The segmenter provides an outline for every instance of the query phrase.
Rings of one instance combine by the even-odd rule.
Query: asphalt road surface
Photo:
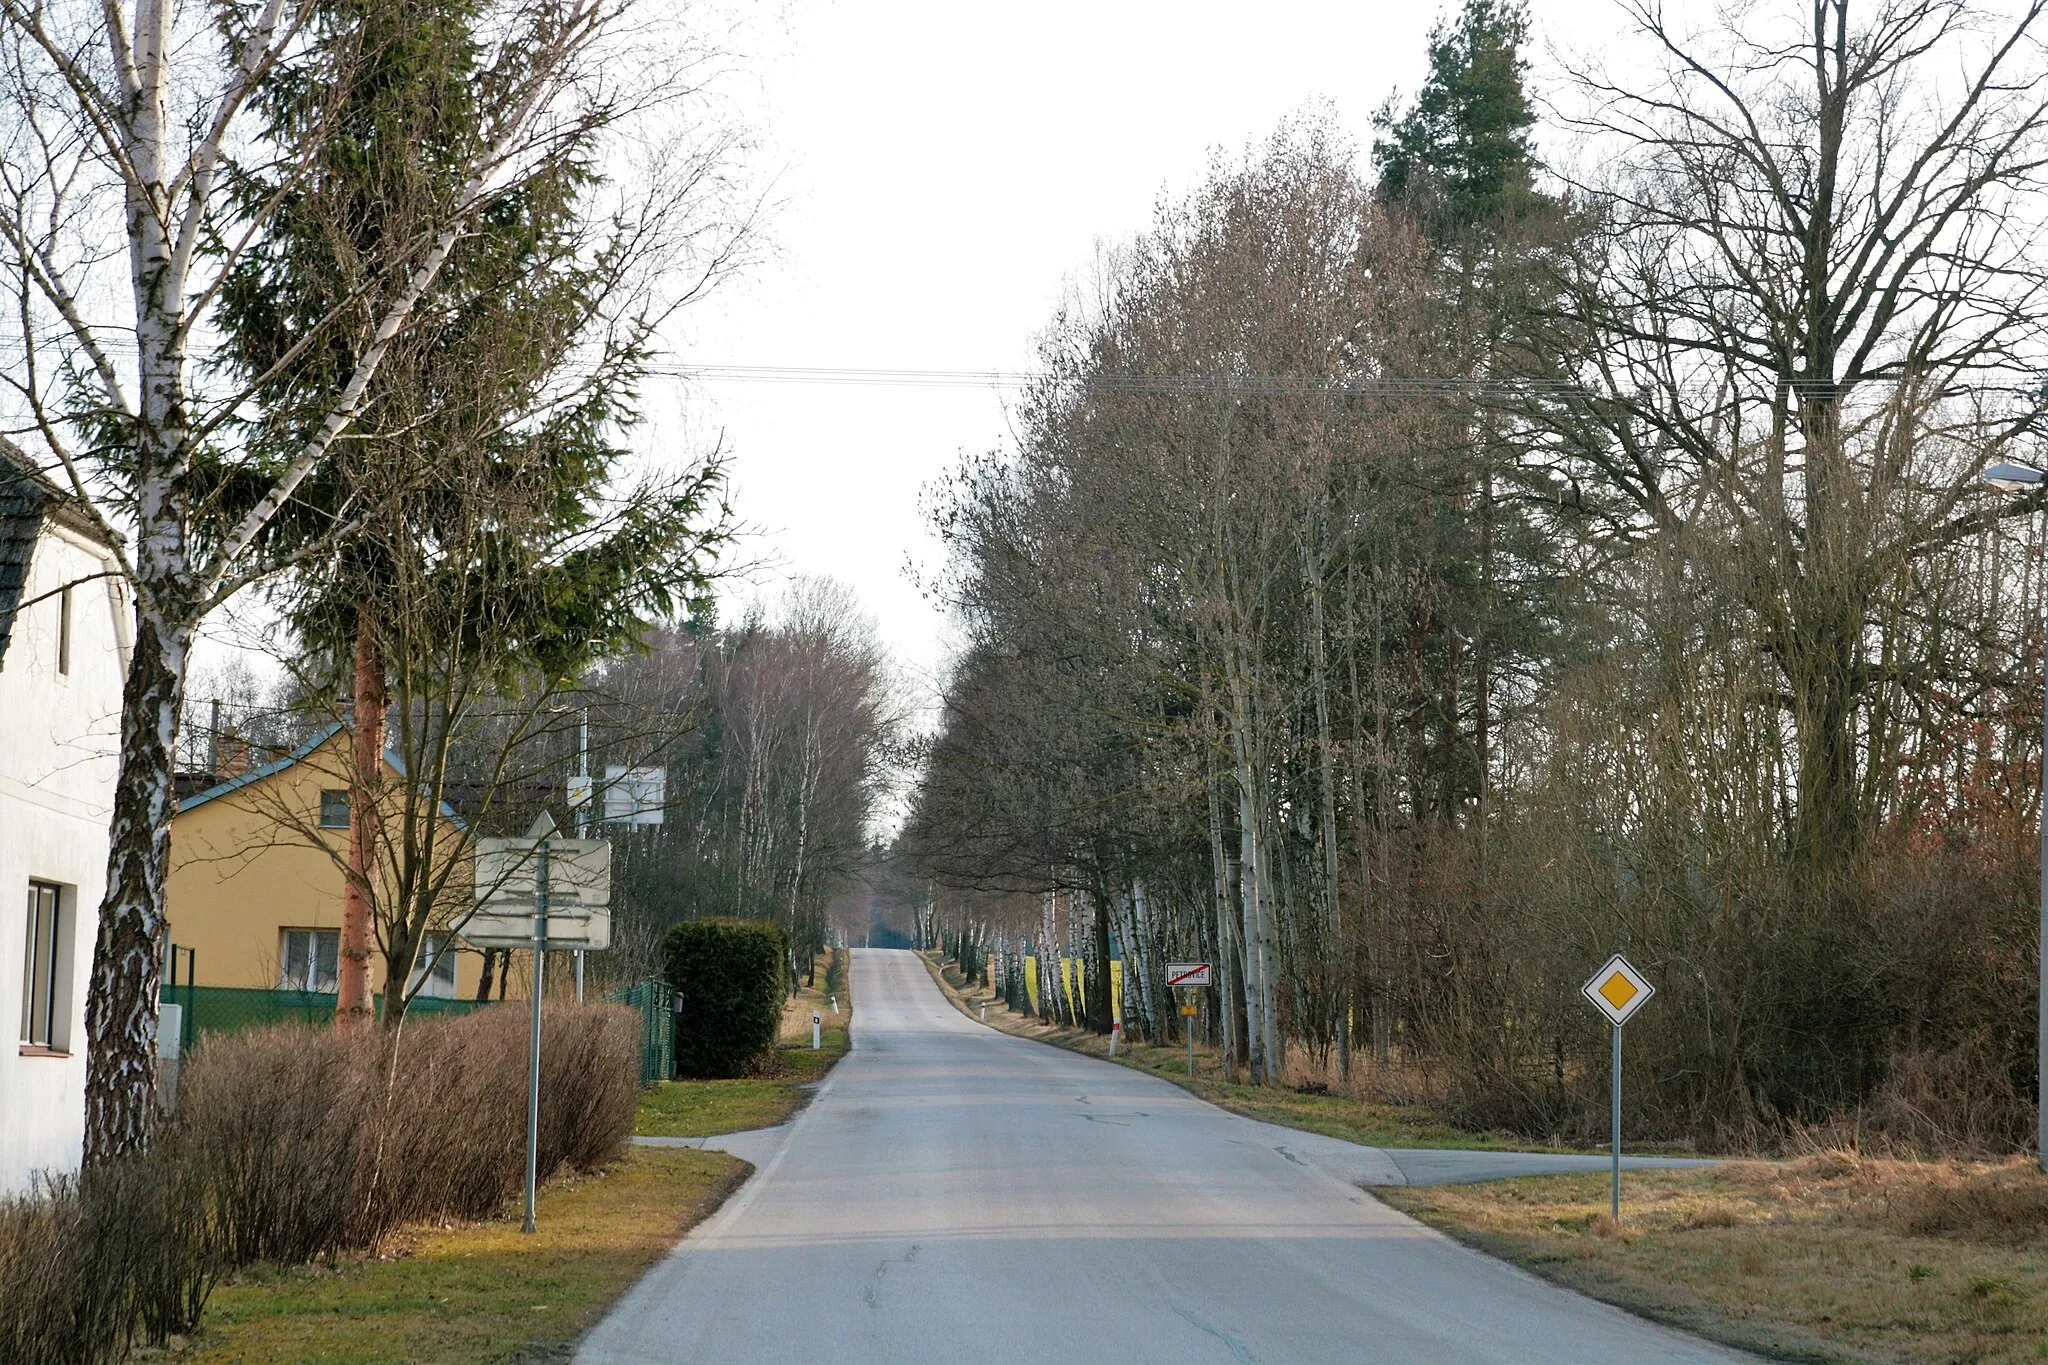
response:
[[[1233,1117],[1142,1073],[985,1029],[952,1008],[911,953],[860,949],[854,954],[855,1048],[782,1138],[748,1153],[762,1168],[730,1202],[651,1272],[584,1341],[575,1358],[590,1365],[692,1362],[1086,1361],[1195,1363],[1729,1361],[1739,1356],[1568,1292],[1465,1248],[1382,1205],[1349,1181],[1371,1177],[1369,1150]]]

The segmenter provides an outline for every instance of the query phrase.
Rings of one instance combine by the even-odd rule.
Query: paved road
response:
[[[1119,1362],[1353,1362],[1730,1361],[1739,1357],[1577,1296],[1459,1246],[1375,1201],[1346,1180],[1372,1177],[1383,1154],[1237,1118],[1138,1072],[987,1030],[953,1010],[909,952],[855,952],[856,1048],[731,1202],[643,1280],[585,1340],[575,1359],[593,1365],[764,1361],[847,1362],[1109,1360]]]

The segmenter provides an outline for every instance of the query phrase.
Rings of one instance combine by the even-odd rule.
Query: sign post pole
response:
[[[542,992],[546,946],[549,868],[549,844],[543,837],[535,848],[536,900],[534,935],[535,939],[530,1042],[527,1148],[526,1152],[523,1232],[529,1234],[536,1232],[535,1216],[541,1035],[542,1031]]]
[[[1655,989],[1621,954],[1616,954],[1581,987],[1583,995],[1610,1022],[1612,1031],[1611,1078],[1611,1216],[1618,1224],[1620,1207],[1621,1133],[1621,1081],[1623,1025],[1655,993]]]
[[[1191,1079],[1194,1075],[1194,1042],[1195,1022],[1198,1016],[1197,991],[1212,984],[1212,963],[1169,963],[1167,967],[1168,986],[1180,993],[1180,1013],[1183,1018],[1188,1054],[1188,1074]]]
[[[1612,1143],[1611,1215],[1618,1224],[1619,1218],[1619,1185],[1621,1154],[1621,1097],[1622,1025],[1616,1022],[1612,1027],[1611,1102]]]
[[[536,1231],[540,1069],[547,950],[604,950],[610,945],[610,888],[611,846],[605,840],[564,838],[548,812],[540,812],[523,837],[481,837],[472,844],[475,904],[455,927],[472,947],[505,951],[508,972],[512,953],[530,950],[534,953],[528,1067],[527,1126],[523,1232]]]

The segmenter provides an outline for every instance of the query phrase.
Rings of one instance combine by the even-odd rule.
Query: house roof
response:
[[[109,533],[81,511],[78,500],[20,457],[0,447],[0,662],[4,662],[35,545],[45,520],[58,521],[98,543],[109,546]]]
[[[16,615],[16,607],[26,583],[34,545],[40,533],[45,509],[53,490],[34,472],[0,449],[0,662],[4,662]]]
[[[342,730],[344,726],[337,722],[326,725],[285,756],[269,763],[250,769],[234,778],[211,787],[179,801],[176,812],[180,814],[284,771],[302,761]],[[439,803],[440,814],[458,829],[467,832],[467,825],[445,799]],[[408,776],[403,760],[396,751],[387,747],[384,756],[385,761],[402,779]]]

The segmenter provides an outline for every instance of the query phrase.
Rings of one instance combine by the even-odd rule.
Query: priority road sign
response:
[[[1582,990],[1587,999],[1616,1026],[1624,1024],[1655,992],[1655,988],[1620,954],[1616,954],[1586,982]]]
[[[1616,954],[1586,982],[1582,989],[1584,995],[1612,1024],[1611,1101],[1612,1154],[1611,1163],[1611,1215],[1618,1223],[1620,1211],[1621,1121],[1621,1080],[1623,1024],[1655,993],[1654,988],[1621,954]]]
[[[1167,968],[1168,974],[1168,986],[1173,988],[1190,987],[1206,987],[1212,984],[1212,963],[1170,963]]]

